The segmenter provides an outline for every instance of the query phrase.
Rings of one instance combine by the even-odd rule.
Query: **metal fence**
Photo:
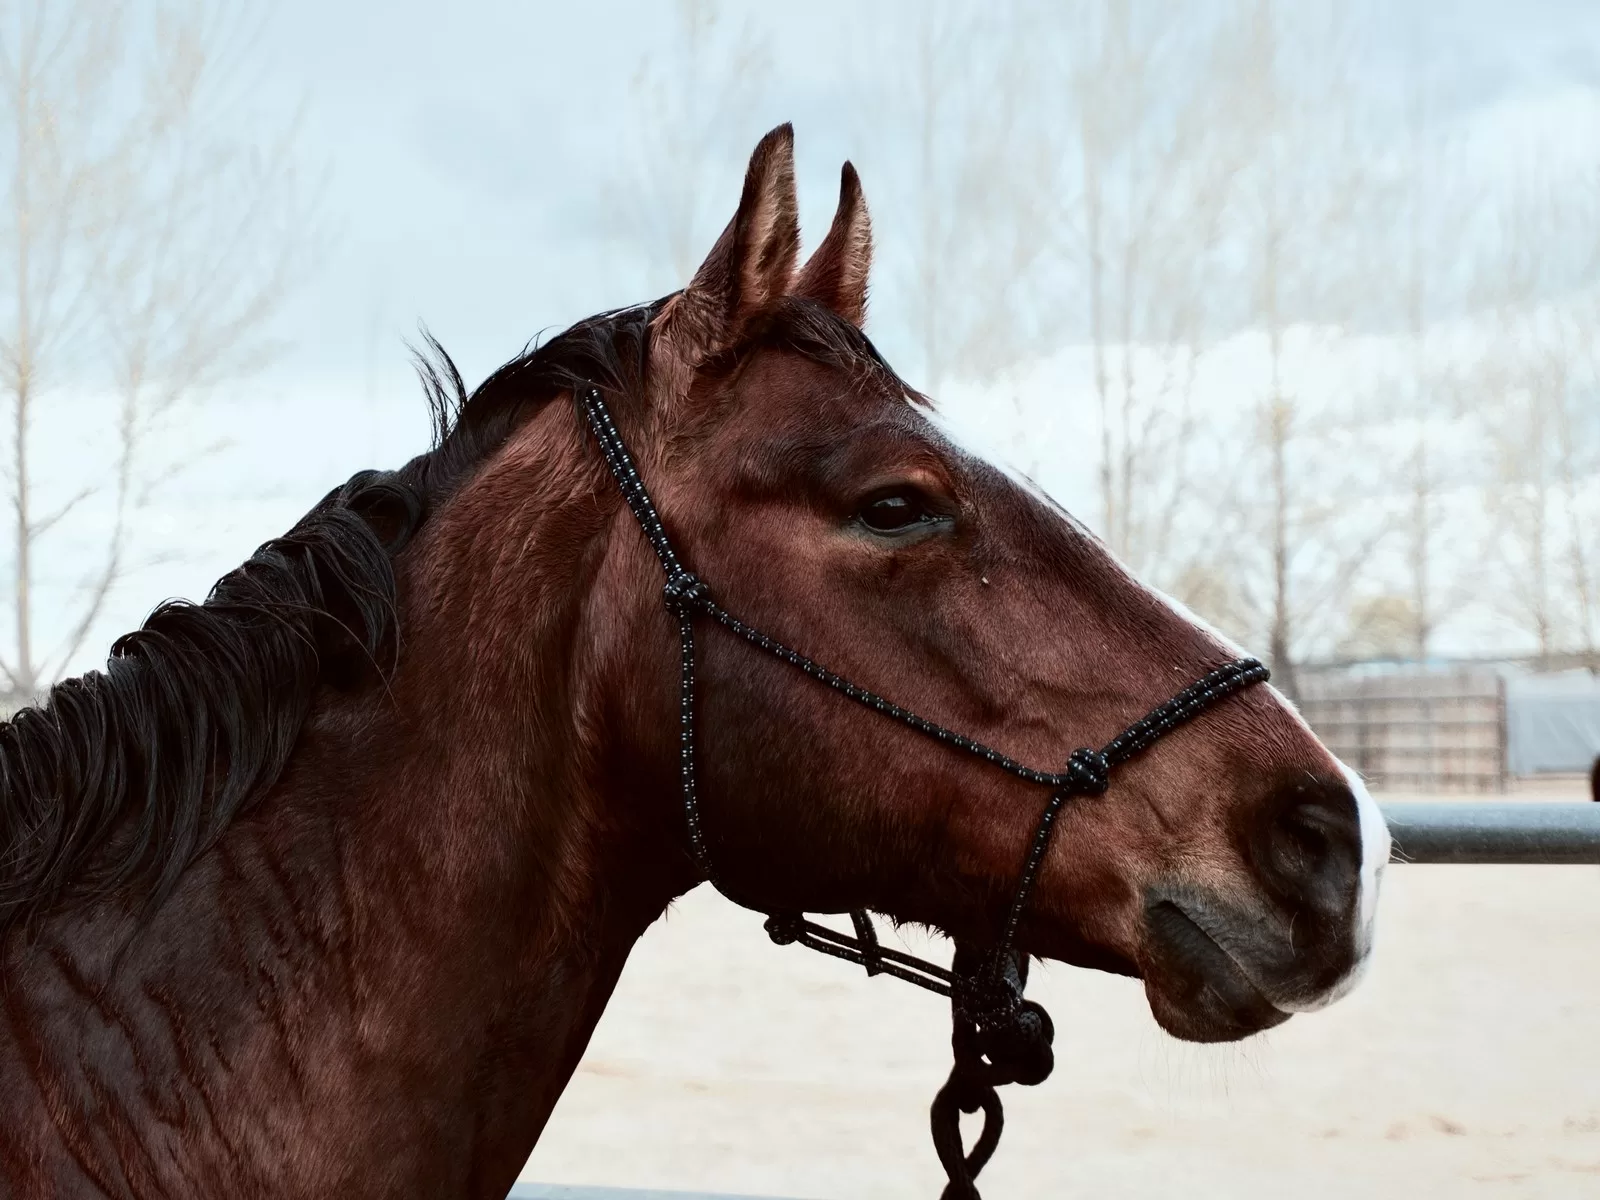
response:
[[[1506,686],[1500,675],[1485,670],[1361,675],[1337,674],[1305,675],[1300,682],[1300,707],[1307,721],[1335,755],[1358,771],[1370,786],[1387,791],[1440,792],[1499,792],[1507,787]]]

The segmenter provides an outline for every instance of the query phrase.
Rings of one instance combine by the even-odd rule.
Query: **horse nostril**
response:
[[[1356,902],[1361,861],[1361,836],[1356,799],[1343,779],[1309,778],[1276,788],[1267,807],[1269,823],[1257,866],[1287,901],[1311,907],[1331,916]]]

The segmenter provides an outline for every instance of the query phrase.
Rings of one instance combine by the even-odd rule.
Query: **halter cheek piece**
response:
[[[991,948],[958,943],[950,970],[881,945],[866,910],[851,911],[854,938],[790,912],[768,913],[765,929],[776,944],[799,944],[863,966],[868,975],[888,974],[951,998],[954,1064],[930,1111],[934,1144],[949,1178],[942,1200],[979,1200],[974,1179],[996,1149],[1003,1124],[1003,1109],[995,1087],[1008,1083],[1038,1084],[1052,1072],[1053,1026],[1043,1007],[1023,999],[1028,957],[1015,948],[1017,932],[1060,810],[1072,796],[1106,792],[1111,770],[1227,696],[1269,678],[1267,669],[1254,658],[1241,658],[1212,671],[1124,730],[1102,749],[1075,749],[1061,772],[1038,771],[855,684],[738,619],[718,604],[702,581],[683,567],[598,389],[580,389],[578,401],[613,478],[665,571],[664,605],[678,619],[680,646],[680,769],[689,847],[699,872],[734,903],[766,913],[767,907],[733,894],[717,876],[705,839],[696,787],[695,618],[708,617],[752,645],[849,698],[942,743],[978,757],[1018,778],[1050,789],[999,938]],[[959,1130],[959,1112],[985,1112],[984,1127],[972,1151],[964,1153]]]

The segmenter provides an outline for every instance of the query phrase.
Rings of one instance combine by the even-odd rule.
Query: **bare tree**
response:
[[[1379,593],[1357,601],[1351,605],[1347,629],[1338,646],[1339,657],[1351,660],[1400,659],[1412,651],[1416,634],[1416,622],[1412,596]]]
[[[884,21],[864,44],[871,47],[873,69],[863,75],[890,94],[908,123],[890,121],[878,93],[863,98],[874,123],[863,131],[864,144],[910,146],[913,158],[905,192],[879,207],[896,215],[883,229],[907,230],[903,241],[880,237],[898,292],[895,308],[906,314],[904,332],[921,359],[919,386],[933,394],[951,379],[984,381],[1067,339],[1060,313],[1039,302],[1056,208],[1050,129],[1037,105],[1043,64],[1036,39],[1048,17],[1016,3],[981,10],[939,0],[913,7],[909,20]]]
[[[1461,349],[1458,338],[1438,333],[1443,322],[1464,320],[1472,304],[1476,272],[1482,268],[1483,213],[1488,206],[1484,188],[1463,165],[1461,152],[1434,118],[1435,81],[1419,46],[1421,29],[1415,31],[1406,73],[1401,137],[1394,155],[1394,250],[1390,258],[1398,287],[1392,289],[1404,345],[1387,404],[1397,448],[1403,448],[1396,477],[1404,496],[1395,517],[1403,548],[1404,596],[1410,612],[1409,654],[1420,660],[1428,658],[1438,626],[1471,599],[1465,579],[1451,574],[1447,543],[1459,533],[1448,506],[1449,496],[1470,482],[1459,457],[1439,450],[1462,413]],[[1382,292],[1373,296],[1373,307],[1382,309]]]
[[[751,142],[763,131],[744,124],[761,92],[762,76],[771,56],[764,40],[748,22],[733,19],[719,0],[672,0],[669,36],[640,60],[632,84],[638,120],[632,124],[633,144],[626,174],[615,180],[609,207],[612,221],[646,249],[652,275],[651,285],[663,291],[684,286],[725,220],[726,189],[714,172],[728,164],[741,164]]]
[[[1493,534],[1490,546],[1492,559],[1500,568],[1494,598],[1502,612],[1533,639],[1541,661],[1549,661],[1558,650],[1580,650],[1593,660],[1595,648],[1594,586],[1584,508],[1579,488],[1580,473],[1571,436],[1573,383],[1565,362],[1520,363],[1508,370],[1484,373],[1480,382],[1495,389],[1494,403],[1483,412],[1496,470],[1488,483]]]
[[[1502,564],[1500,608],[1534,639],[1542,660],[1563,649],[1578,650],[1596,663],[1599,619],[1595,554],[1596,518],[1600,503],[1600,289],[1600,178],[1590,169],[1574,179],[1534,161],[1521,172],[1514,192],[1502,202],[1492,267],[1486,275],[1499,330],[1475,371],[1478,416],[1489,441],[1495,473],[1490,485],[1494,556]]]
[[[1420,661],[1427,657],[1434,628],[1439,618],[1435,597],[1436,542],[1441,529],[1437,499],[1439,484],[1432,450],[1428,418],[1436,408],[1430,357],[1430,320],[1432,308],[1436,242],[1434,177],[1438,164],[1435,148],[1427,136],[1427,97],[1413,62],[1406,112],[1404,255],[1402,261],[1406,335],[1409,342],[1407,358],[1408,406],[1416,423],[1408,465],[1411,500],[1406,522],[1407,564],[1411,584],[1409,602],[1412,629],[1411,650]]]
[[[29,0],[11,7],[0,30],[0,116],[10,135],[0,236],[12,283],[0,312],[0,387],[10,411],[8,490],[13,511],[15,641],[0,665],[14,699],[30,699],[67,668],[129,565],[136,513],[183,462],[158,452],[157,440],[182,405],[218,380],[254,366],[269,348],[264,328],[310,250],[288,148],[292,129],[248,146],[220,131],[219,118],[233,113],[248,82],[248,53],[258,28],[251,8],[219,3],[130,5],[109,0]],[[82,570],[64,638],[54,647],[41,646],[35,622],[40,554],[67,515],[95,500],[106,508],[104,541]],[[109,453],[97,459],[91,437],[74,446],[41,446],[38,422],[47,409],[108,393],[114,398]],[[76,478],[41,479],[40,470],[66,463]],[[49,491],[59,493],[53,507],[40,507]]]
[[[1255,0],[1246,20],[1236,111],[1254,113],[1254,124],[1239,127],[1251,146],[1229,217],[1231,245],[1245,266],[1252,325],[1263,335],[1267,376],[1244,441],[1249,450],[1237,467],[1247,479],[1259,480],[1238,523],[1237,546],[1247,559],[1259,556],[1261,572],[1241,563],[1247,578],[1264,583],[1251,602],[1262,614],[1271,665],[1282,687],[1295,694],[1295,659],[1309,643],[1307,623],[1326,618],[1382,535],[1353,500],[1363,489],[1346,469],[1361,463],[1353,454],[1354,416],[1351,404],[1318,410],[1291,380],[1290,333],[1321,330],[1335,337],[1355,289],[1379,274],[1364,238],[1374,200],[1370,158],[1359,142],[1360,122],[1349,70],[1353,48],[1343,6]]]
[[[1192,403],[1196,376],[1217,323],[1213,296],[1220,289],[1221,220],[1244,149],[1233,128],[1245,115],[1233,110],[1241,12],[1235,4],[1201,7],[1172,0],[1082,0],[1063,24],[1058,53],[1076,152],[1062,157],[1071,177],[1057,191],[1076,200],[1075,211],[1064,214],[1071,292],[1083,297],[1099,425],[1100,532],[1114,550],[1138,570],[1176,580],[1196,564],[1174,550],[1175,511],[1188,491],[1198,426]]]

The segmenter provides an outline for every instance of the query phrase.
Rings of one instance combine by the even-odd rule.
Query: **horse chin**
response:
[[[1148,942],[1142,966],[1147,998],[1156,1021],[1172,1036],[1192,1042],[1222,1042],[1239,1040],[1285,1022],[1292,1014],[1275,1005],[1216,941],[1171,900],[1164,900],[1151,904],[1147,911]]]

